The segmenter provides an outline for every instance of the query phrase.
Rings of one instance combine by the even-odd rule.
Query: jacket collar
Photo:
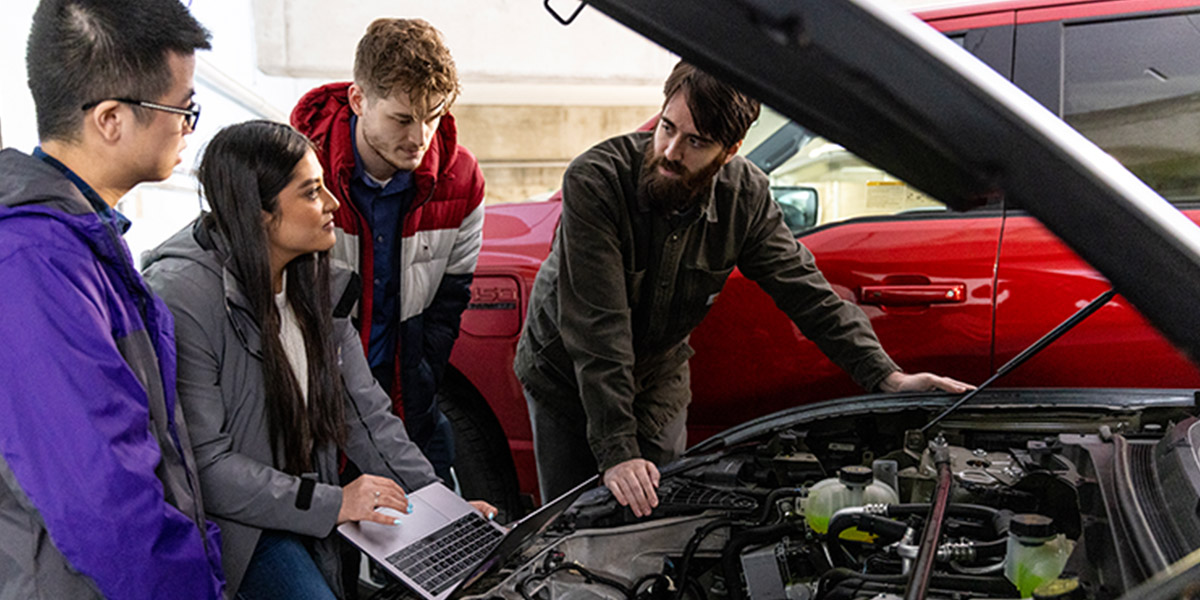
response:
[[[325,85],[311,90],[299,101],[291,116],[292,124],[311,138],[329,166],[326,176],[332,189],[348,191],[349,182],[354,173],[355,159],[352,140],[351,117],[353,113],[348,100],[349,82],[339,82]],[[439,126],[421,163],[413,173],[415,187],[414,206],[419,206],[429,199],[438,180],[447,177],[454,166],[458,155],[457,128],[453,115],[448,113],[441,120]]]
[[[70,168],[56,158],[46,153],[39,145],[34,150],[32,156],[48,164],[57,170],[75,186],[103,221],[113,226],[119,234],[125,234],[131,226],[132,222],[115,208],[108,205],[92,187]]]
[[[185,231],[189,231],[193,242],[202,252],[196,253],[193,259],[206,265],[209,269],[220,272],[227,305],[235,306],[249,313],[251,309],[241,281],[234,271],[228,257],[228,244],[219,231],[215,231],[204,225],[201,218],[193,222]],[[333,296],[334,318],[345,317],[361,295],[361,280],[346,263],[332,258],[330,264],[331,291]]]
[[[0,199],[0,219],[36,214],[54,219],[76,232],[102,262],[114,269],[132,269],[128,252],[118,233],[103,221],[92,207],[78,187],[53,166],[43,161],[11,148],[0,150]]]
[[[34,204],[51,208],[73,215],[84,215],[95,212],[81,191],[56,168],[45,162],[14,149],[9,148],[0,151],[0,181],[5,182],[0,188],[0,206],[14,207]]]

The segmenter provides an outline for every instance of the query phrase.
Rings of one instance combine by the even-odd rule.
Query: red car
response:
[[[812,251],[835,290],[863,307],[889,354],[907,371],[932,371],[977,384],[1110,285],[1018,206],[994,198],[970,212],[952,212],[849,152],[766,110],[747,138],[744,153],[772,176],[775,195],[798,238]],[[1168,0],[1042,1],[992,3],[918,15],[1057,113],[1196,220],[1200,180],[1200,1]],[[488,207],[483,250],[441,401],[458,434],[458,475],[467,497],[486,497],[511,515],[522,510],[519,493],[536,495],[537,483],[526,404],[511,366],[534,277],[549,248],[559,218],[560,202],[554,200]],[[708,317],[691,337],[693,396],[689,417],[689,443],[693,444],[733,424],[780,409],[862,392],[802,335],[760,289],[735,271]],[[1200,373],[1120,296],[1001,382],[1003,387],[1200,387]]]

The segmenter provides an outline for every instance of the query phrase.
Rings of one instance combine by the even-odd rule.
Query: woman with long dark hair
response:
[[[430,465],[407,436],[402,421],[391,413],[389,399],[371,375],[357,335],[347,316],[359,293],[349,271],[332,266],[327,252],[335,243],[332,215],[338,201],[324,188],[321,168],[310,141],[289,126],[267,121],[252,121],[225,128],[213,138],[203,155],[198,175],[211,211],[151,252],[144,264],[146,279],[175,315],[179,398],[189,425],[206,506],[221,528],[223,562],[231,595],[240,598],[330,598],[343,596],[338,545],[332,533],[336,524],[356,520],[398,525],[400,520],[376,510],[385,507],[404,513],[413,511],[405,493],[437,480]],[[365,473],[344,487],[339,486],[339,449]],[[496,510],[482,501],[474,505],[491,518]]]

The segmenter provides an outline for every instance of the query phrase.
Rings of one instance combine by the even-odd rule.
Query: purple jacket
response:
[[[123,239],[101,221],[78,188],[52,165],[11,149],[0,151],[0,281],[4,282],[0,309],[0,598],[47,598],[212,599],[221,597],[224,585],[216,526],[205,519],[187,428],[175,399],[175,358],[172,317],[164,304],[151,293],[134,267]]]

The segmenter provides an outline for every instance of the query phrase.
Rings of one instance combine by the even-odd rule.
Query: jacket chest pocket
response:
[[[433,260],[436,255],[435,247],[427,240],[419,239],[414,241],[414,255],[413,260],[414,264],[420,264],[427,263]]]
[[[672,303],[675,314],[679,315],[678,322],[682,330],[689,332],[697,326],[707,313],[719,295],[726,281],[735,267],[712,269],[683,265],[681,269],[676,296]]]
[[[410,238],[404,240],[405,253],[409,259],[409,264],[423,264],[431,262],[440,258],[444,259],[450,254],[450,250],[453,243],[453,231],[441,230],[419,232]]]
[[[715,302],[717,296],[735,267],[731,267],[719,269],[710,269],[686,265],[681,267],[679,292],[683,297],[688,299],[688,304],[704,306],[705,310]]]

